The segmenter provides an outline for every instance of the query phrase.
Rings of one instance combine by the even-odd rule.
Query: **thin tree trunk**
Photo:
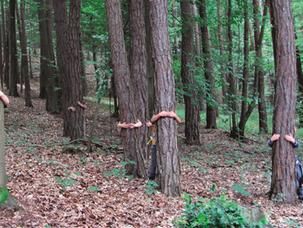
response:
[[[16,0],[10,0],[9,4],[10,14],[10,26],[9,39],[10,59],[9,63],[10,67],[9,76],[9,95],[15,97],[19,96],[17,90],[18,70],[17,52],[16,33],[16,19],[15,15],[16,5]]]
[[[185,114],[185,133],[186,143],[191,144],[200,144],[199,121],[200,112],[198,102],[198,100],[195,87],[196,83],[191,69],[194,65],[194,24],[194,6],[189,0],[181,1],[182,32],[181,55],[181,76],[185,93],[184,92]]]
[[[237,104],[235,98],[236,94],[237,96],[236,89],[236,82],[233,73],[233,56],[232,52],[233,48],[232,25],[232,0],[228,0],[227,15],[228,22],[227,31],[228,52],[228,70],[227,77],[228,87],[229,99],[228,97],[229,103],[229,108],[231,112],[231,137],[238,137],[238,132],[236,120]]]
[[[208,20],[206,6],[206,1],[204,0],[200,0],[200,7],[199,5],[200,12],[200,16],[202,20],[201,28],[202,38],[202,44],[204,67],[204,71],[206,82],[206,99],[207,103],[206,112],[206,128],[217,128],[216,121],[217,110],[216,105],[215,79],[213,73],[213,65],[209,38],[208,25]]]
[[[46,99],[47,95],[47,84],[48,70],[48,66],[46,52],[48,39],[47,28],[47,21],[48,19],[46,15],[45,2],[47,0],[37,0],[38,8],[39,25],[40,39],[40,89],[39,98],[44,99]]]
[[[247,0],[244,0],[244,4],[243,8],[244,12],[244,39],[243,37],[244,43],[243,54],[244,58],[243,63],[244,61],[243,68],[242,91],[241,113],[241,115],[239,125],[239,133],[240,137],[244,138],[245,126],[246,122],[245,119],[246,113],[248,109],[247,98],[248,100],[248,89],[249,69],[249,26],[248,7]]]
[[[21,0],[20,5],[20,32],[19,30],[20,36],[20,44],[22,56],[21,57],[21,77],[24,81],[25,85],[25,106],[29,107],[33,107],[33,105],[31,99],[31,95],[30,91],[31,91],[30,85],[29,72],[28,64],[27,45],[27,39],[25,27],[25,4],[24,0]],[[21,81],[21,88],[22,86],[22,80]]]
[[[263,37],[265,22],[262,23],[262,27],[260,31],[260,26],[259,17],[260,7],[259,0],[253,0],[254,24],[254,30],[255,50],[256,54],[255,67],[255,72],[256,76],[258,79],[258,95],[259,100],[258,104],[259,118],[259,125],[260,133],[268,133],[267,120],[266,103],[265,99],[264,86],[264,73],[262,65],[262,45]],[[265,17],[267,13],[267,7],[265,4],[264,7],[263,20],[265,20]]]

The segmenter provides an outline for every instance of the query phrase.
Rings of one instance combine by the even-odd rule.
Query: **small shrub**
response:
[[[7,188],[8,187],[0,187],[0,204],[4,204],[7,200],[9,196],[9,192]]]
[[[158,186],[159,186],[157,182],[150,180],[146,183],[145,188],[145,193],[148,195],[152,195],[156,193],[156,190]]]
[[[175,226],[179,228],[194,228],[222,227],[259,227],[264,227],[267,222],[265,218],[263,218],[257,222],[250,221],[250,219],[246,216],[244,212],[244,208],[239,205],[235,202],[230,200],[224,196],[213,198],[208,201],[204,199],[199,199],[195,202],[192,201],[192,198],[189,194],[184,197],[185,201],[185,208],[182,215],[175,222]]]

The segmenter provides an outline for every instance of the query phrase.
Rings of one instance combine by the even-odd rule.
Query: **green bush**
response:
[[[185,201],[185,207],[182,215],[175,222],[175,226],[179,228],[200,228],[217,227],[221,228],[234,227],[265,227],[267,222],[265,218],[260,219],[260,221],[255,222],[250,220],[246,214],[244,208],[240,206],[240,205],[224,196],[213,198],[208,201],[204,199],[199,199],[195,202],[192,201],[192,198],[189,194],[184,197]]]

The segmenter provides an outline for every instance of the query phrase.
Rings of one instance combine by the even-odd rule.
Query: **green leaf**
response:
[[[9,194],[9,192],[7,188],[8,187],[1,187],[0,190],[0,204],[2,204],[6,202],[8,198]]]

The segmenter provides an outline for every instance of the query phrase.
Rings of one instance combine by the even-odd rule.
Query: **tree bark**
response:
[[[32,101],[31,98],[31,92],[29,74],[29,68],[27,50],[27,39],[25,27],[25,4],[24,0],[21,0],[20,5],[20,40],[21,54],[22,52],[21,59],[21,77],[24,81],[25,87],[25,97],[25,106],[29,107],[33,107]],[[22,82],[21,85],[22,87]]]
[[[47,60],[46,51],[48,43],[47,25],[48,25],[47,21],[48,19],[46,14],[45,3],[46,0],[37,0],[38,8],[39,25],[40,39],[40,89],[39,98],[44,99],[46,98],[47,94],[47,86],[48,68],[48,64]]]
[[[167,0],[149,0],[152,38],[152,47],[154,60],[155,74],[155,86],[156,108],[156,112],[167,111],[175,111],[175,84],[171,64],[171,58],[169,41],[167,15],[168,11],[167,4]],[[175,120],[170,118],[162,118],[157,122],[158,154],[158,164],[160,176],[160,184],[162,192],[169,196],[179,196],[181,192],[180,177],[181,170],[180,169],[180,163],[179,152],[177,146],[177,128]]]
[[[130,12],[130,35],[131,39],[130,58],[130,75],[132,82],[133,86],[133,90],[136,91],[135,107],[137,119],[144,123],[147,119],[149,115],[148,112],[148,100],[147,77],[147,64],[146,41],[145,26],[144,1],[140,0],[130,0],[129,8]],[[147,134],[147,128],[145,124],[140,128],[134,129],[134,133],[136,140],[136,144],[135,159],[137,166],[137,175],[142,177],[146,176],[145,171],[146,169],[145,164],[149,164],[144,160],[147,156],[147,148],[146,144]]]
[[[204,66],[204,72],[206,83],[206,100],[207,104],[206,111],[206,128],[210,129],[212,128],[213,129],[217,128],[216,121],[217,110],[216,105],[215,79],[213,73],[213,65],[209,38],[208,25],[208,20],[206,6],[206,1],[204,0],[200,0],[199,11],[200,9],[200,16],[202,20],[201,28],[202,42],[202,46]]]
[[[131,81],[126,49],[124,38],[121,9],[120,0],[106,0],[106,7],[108,23],[109,35],[113,69],[114,81],[118,99],[119,110],[119,114],[120,122],[133,123],[137,121],[135,114],[134,92]],[[123,142],[125,161],[136,161],[136,140],[135,133],[134,129],[121,129],[122,141]],[[129,163],[126,168],[127,168],[128,173],[138,175],[137,170],[137,163],[133,164]]]
[[[281,135],[280,140],[273,145],[272,156],[272,178],[270,196],[273,199],[288,203],[292,203],[296,201],[297,197],[295,179],[295,157],[294,150],[291,144],[284,139],[284,135],[289,134],[294,134],[295,120],[296,92],[296,67],[295,44],[293,20],[291,12],[290,0],[277,0],[272,2],[272,13],[275,32],[274,36],[276,45],[276,49],[275,56],[277,65],[276,66],[276,87],[273,132]]]
[[[193,73],[192,67],[194,67],[194,24],[195,26],[193,15],[194,17],[194,6],[189,0],[185,0],[181,2],[182,32],[181,55],[181,76],[183,84],[184,92],[185,114],[185,136],[187,144],[200,144],[199,121],[200,110],[199,109],[198,100],[195,87],[196,83],[192,71]]]
[[[46,109],[49,113],[56,114],[61,113],[61,93],[62,91],[57,71],[54,52],[52,36],[52,0],[44,0],[40,2],[43,3],[44,13],[45,17],[44,21],[45,37],[44,56],[45,66],[45,70],[46,90]]]
[[[230,132],[231,137],[238,137],[238,130],[236,120],[237,105],[236,100],[235,98],[237,94],[236,87],[236,82],[233,73],[233,56],[232,52],[233,48],[232,25],[232,1],[228,0],[227,13],[227,30],[228,60],[228,71],[227,75],[228,89],[229,96],[228,97],[229,108],[231,113],[231,134]]]
[[[58,59],[61,63],[59,66],[60,72],[62,76],[62,84],[63,92],[62,90],[63,102],[63,118],[64,120],[63,135],[73,140],[79,139],[85,137],[85,129],[84,114],[85,108],[80,104],[83,104],[83,93],[81,77],[80,29],[80,12],[81,0],[76,0],[70,1],[69,16],[67,19],[65,0],[56,1],[53,2],[54,7],[56,27],[57,43],[57,47],[59,52]]]
[[[248,89],[249,69],[249,26],[248,7],[247,0],[244,0],[244,4],[243,8],[244,12],[244,38],[243,36],[244,43],[243,54],[244,58],[243,63],[244,61],[243,68],[242,91],[242,92],[241,113],[239,125],[239,133],[240,137],[244,137],[245,128],[245,124],[246,124],[245,118],[248,108],[247,99],[248,101]]]
[[[254,23],[254,29],[255,51],[256,55],[255,64],[255,77],[257,78],[258,84],[257,83],[258,91],[258,96],[259,100],[258,104],[259,120],[259,127],[260,133],[268,133],[267,120],[266,103],[265,99],[264,84],[264,73],[262,63],[262,45],[264,29],[265,24],[263,21],[261,31],[260,28],[260,24],[259,19],[260,15],[260,5],[259,0],[253,0]],[[267,13],[267,7],[265,4],[264,7],[263,19],[264,21]]]
[[[9,55],[9,66],[10,64],[9,71],[9,95],[15,97],[19,96],[17,91],[18,71],[17,51],[16,34],[16,19],[15,15],[16,9],[16,0],[10,0],[9,4],[10,14],[9,12],[10,18],[9,23],[10,21],[9,42],[9,50],[10,48]]]

